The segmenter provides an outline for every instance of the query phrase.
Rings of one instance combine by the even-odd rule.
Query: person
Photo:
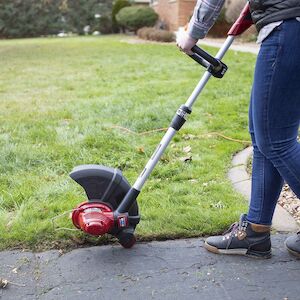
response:
[[[255,67],[249,110],[249,129],[253,146],[252,183],[250,204],[247,214],[242,214],[239,221],[231,225],[227,232],[222,235],[208,237],[205,242],[205,249],[215,253],[244,255],[261,258],[269,258],[271,254],[270,228],[275,207],[281,191],[284,181],[288,183],[295,194],[300,198],[300,145],[297,141],[300,119],[300,0],[250,0],[249,4],[252,18],[258,30],[258,40],[261,44]],[[186,35],[177,40],[177,46],[187,54],[192,54],[191,48],[196,44],[199,39],[204,38],[218,16],[225,0],[198,0],[192,17]],[[288,250],[293,254],[300,257],[300,232],[287,238],[285,244]]]

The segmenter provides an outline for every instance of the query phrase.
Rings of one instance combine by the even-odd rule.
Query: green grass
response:
[[[0,249],[23,247],[34,249],[71,246],[82,240],[100,244],[107,240],[86,238],[80,231],[56,230],[60,228],[73,228],[68,214],[55,220],[55,228],[50,219],[71,209],[86,198],[83,191],[68,175],[74,165],[94,163],[120,168],[132,185],[162,137],[163,131],[140,136],[112,127],[118,125],[136,132],[140,132],[167,127],[177,108],[184,103],[197,83],[203,71],[198,65],[178,51],[174,45],[144,44],[131,45],[120,41],[126,37],[110,36],[98,38],[38,39],[0,41],[0,208]],[[255,57],[250,54],[229,52],[224,60],[230,68],[224,79],[210,81],[195,106],[189,121],[177,135],[146,184],[139,198],[139,203],[142,220],[136,231],[140,239],[183,237],[203,235],[220,232],[242,212],[246,210],[246,203],[233,189],[226,176],[232,155],[243,148],[243,144],[227,140],[207,133],[218,132],[236,139],[249,140],[247,129],[247,107]],[[187,154],[182,149],[191,145],[192,162],[184,163],[179,159]],[[206,48],[212,53],[216,53],[216,49]]]

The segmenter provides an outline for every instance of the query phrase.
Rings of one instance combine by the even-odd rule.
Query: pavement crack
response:
[[[34,281],[32,281],[36,284],[34,284],[35,298],[37,300],[38,300],[39,296],[38,295],[38,283],[39,277],[36,275],[38,274],[40,275],[41,274],[40,265],[40,260],[35,252],[34,254],[33,252],[34,264],[34,268],[33,275]]]

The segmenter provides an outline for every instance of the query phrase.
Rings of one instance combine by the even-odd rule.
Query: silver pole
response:
[[[150,159],[144,169],[139,176],[135,183],[134,182],[133,188],[139,191],[140,191],[142,187],[157,163],[175,134],[176,130],[170,127],[165,134],[163,138],[158,146]]]
[[[153,169],[156,165],[175,134],[176,134],[176,130],[171,127],[170,126],[150,159],[134,184],[133,187],[135,190],[140,191]],[[207,71],[206,71],[196,87],[191,95],[188,99],[185,105],[190,109],[191,109],[198,96],[201,92],[211,76],[211,74]],[[234,36],[228,36],[226,40],[221,48],[218,52],[216,56],[217,59],[222,59],[222,58],[228,49],[231,45],[234,39]]]
[[[205,86],[209,79],[212,75],[207,71],[206,71],[194,90],[191,95],[188,99],[185,105],[191,110],[192,107],[197,98]],[[234,36],[228,36],[224,43],[218,52],[216,56],[216,58],[221,60],[227,51],[229,47],[230,47],[234,40]]]

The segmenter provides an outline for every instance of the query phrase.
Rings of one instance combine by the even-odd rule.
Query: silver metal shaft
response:
[[[176,134],[176,130],[170,127],[167,131],[150,159],[134,184],[133,187],[135,190],[140,191],[142,188],[145,182],[156,165],[175,134]],[[188,99],[185,105],[191,110],[192,107],[197,98],[205,86],[209,79],[212,75],[207,71],[206,71],[194,90],[191,95]],[[234,36],[228,36],[222,47],[221,47],[216,56],[217,59],[222,59],[234,40]]]
[[[170,127],[165,134],[163,138],[158,146],[150,159],[142,172],[139,176],[135,183],[134,182],[133,188],[139,191],[140,191],[145,182],[156,165],[160,159],[160,158],[169,144],[173,137],[176,133],[176,130]]]
[[[201,79],[190,96],[185,104],[189,109],[191,109],[194,103],[201,92],[205,86],[209,79],[212,75],[207,71],[206,71]],[[228,36],[223,45],[218,52],[216,56],[216,58],[221,60],[233,42],[234,40],[234,36]]]

